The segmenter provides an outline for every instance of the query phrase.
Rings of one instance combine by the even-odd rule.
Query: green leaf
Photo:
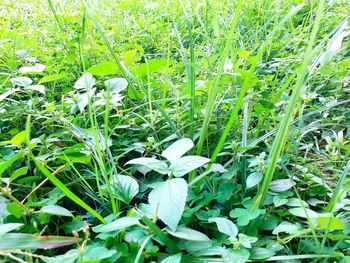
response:
[[[0,143],[14,145],[20,146],[25,140],[26,136],[26,131],[24,131],[17,133],[11,140],[7,140]]]
[[[260,103],[264,108],[269,109],[275,109],[277,108],[272,102],[265,100],[261,99],[257,102]]]
[[[239,239],[239,243],[243,246],[247,248],[251,248],[251,244],[257,242],[258,240],[258,238],[256,237],[249,236],[242,233],[239,233],[238,237]]]
[[[284,233],[293,234],[297,232],[297,231],[301,229],[301,228],[300,224],[295,224],[288,222],[285,221],[281,223],[273,230],[272,234],[276,235],[280,233]]]
[[[53,257],[46,257],[40,258],[46,263],[74,263],[80,256],[80,251],[77,249],[73,249],[71,250],[70,250],[66,253],[62,255],[60,255]]]
[[[1,162],[0,165],[0,178],[4,172],[9,168],[11,167],[14,162],[15,162],[23,156],[23,152],[21,151],[19,152],[6,161],[5,162]]]
[[[166,229],[169,234],[178,238],[186,240],[202,242],[206,241],[210,241],[210,239],[204,234],[198,231],[182,226],[178,226],[175,232],[169,229]]]
[[[288,199],[285,198],[285,197],[278,195],[276,196],[274,196],[273,199],[274,206],[277,207],[281,206],[288,203]]]
[[[204,157],[198,156],[186,156],[176,160],[170,167],[175,177],[181,177],[198,168],[206,164],[211,160],[209,159]]]
[[[24,207],[22,207],[18,204],[14,202],[12,202],[7,205],[7,211],[11,214],[17,218],[20,218],[24,216],[25,212],[23,208]]]
[[[153,158],[141,157],[142,158],[138,158],[128,161],[125,165],[133,164],[145,166],[151,169],[156,171],[161,174],[166,174],[168,173],[168,169],[167,165],[163,162]]]
[[[52,215],[61,216],[73,217],[73,214],[68,210],[60,206],[56,205],[49,205],[42,207],[40,210],[40,212]]]
[[[172,256],[170,256],[162,260],[160,263],[181,263],[181,259],[182,255],[180,253]]]
[[[7,233],[0,236],[0,250],[6,250],[29,249],[51,249],[71,245],[80,241],[82,239],[73,237],[53,236],[35,236],[31,234],[13,233]]]
[[[260,183],[263,178],[263,175],[261,173],[255,172],[251,174],[247,177],[247,183],[246,181],[247,189],[252,188]]]
[[[45,76],[39,80],[38,84],[40,84],[54,81],[59,80],[66,78],[67,74],[65,73],[60,73],[62,74],[52,75]]]
[[[18,72],[22,74],[26,74],[39,73],[43,72],[46,68],[46,66],[42,64],[37,63],[33,66],[26,66],[19,68]]]
[[[111,257],[117,253],[118,252],[114,249],[110,250],[103,246],[98,244],[96,244],[88,246],[84,252],[83,258],[83,262],[100,262],[104,259],[110,258]]]
[[[28,86],[33,83],[32,79],[31,79],[27,77],[16,77],[18,78],[14,78],[10,79],[11,82],[13,86],[27,87]]]
[[[194,147],[194,145],[191,139],[185,138],[184,138],[177,141],[170,145],[167,149],[162,152],[162,156],[169,160],[171,164],[172,164],[181,157],[187,152]]]
[[[317,217],[316,220],[319,226],[319,228],[324,229],[331,230],[329,231],[339,230],[343,230],[344,228],[343,222],[338,218],[334,217],[331,215],[327,216],[325,216]]]
[[[185,205],[187,196],[188,188],[187,182],[181,178],[174,178],[157,184],[156,188],[151,191],[148,198],[149,202],[152,207],[154,211],[157,211],[159,217],[165,224],[169,226],[172,231],[176,231],[176,228],[181,218]]]
[[[310,209],[306,208],[305,207],[305,212],[304,209],[301,207],[297,207],[299,208],[292,208],[288,210],[290,213],[298,217],[304,218],[308,218],[307,217],[308,214],[308,217],[313,218],[318,217],[318,213]]]
[[[242,248],[237,250],[235,249],[229,248],[231,249],[226,249],[223,255],[224,262],[240,263],[244,263],[248,261],[250,254],[248,250]]]
[[[110,89],[111,93],[112,92],[118,93],[127,88],[128,84],[127,80],[124,78],[111,78],[113,79],[106,80],[104,83],[106,88]]]
[[[74,87],[75,89],[82,90],[86,90],[84,91],[90,90],[94,86],[96,81],[92,74],[91,73],[87,73],[83,75],[75,82]]]
[[[4,224],[0,224],[0,236],[13,230],[20,228],[20,227],[24,225],[20,223],[8,223]]]
[[[119,68],[117,64],[117,63],[109,61],[104,61],[87,69],[86,71],[96,76],[100,76],[115,75],[119,72]]]
[[[111,181],[111,187],[114,192],[115,196],[120,200],[126,203],[127,204],[129,204],[133,198],[139,191],[139,186],[136,180],[130,176],[126,176],[118,174],[119,175],[114,176]]]
[[[66,160],[68,158],[71,163],[77,163],[90,164],[92,158],[89,152],[85,151],[83,150],[85,149],[77,148],[81,145],[76,145],[74,146],[69,148],[64,151],[58,155],[58,158],[62,160]]]
[[[270,190],[274,192],[284,192],[288,190],[293,187],[296,183],[290,179],[280,179],[272,181],[270,186]]]
[[[92,228],[93,231],[97,233],[101,233],[115,231],[121,230],[134,225],[140,224],[140,223],[137,217],[122,217],[124,218],[120,218],[110,223],[106,224],[99,225],[95,227]]]
[[[254,248],[251,250],[251,254],[250,259],[255,260],[260,260],[267,259],[275,255],[275,252],[267,249],[265,248],[261,248],[257,247],[259,248]]]
[[[13,173],[11,174],[10,179],[11,182],[15,181],[16,179],[26,174],[27,174],[28,170],[28,167],[22,167],[18,169]]]
[[[214,222],[217,224],[218,230],[222,233],[229,235],[232,238],[236,237],[238,233],[238,230],[235,224],[231,221],[225,218],[221,217],[213,217],[208,219],[209,222]]]

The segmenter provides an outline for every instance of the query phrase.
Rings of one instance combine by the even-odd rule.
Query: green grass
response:
[[[348,1],[301,1],[221,0],[165,1],[161,0],[99,1],[18,0],[4,2],[0,7],[0,262],[269,262],[347,262],[349,258],[349,214],[350,124],[349,101],[350,43]]]

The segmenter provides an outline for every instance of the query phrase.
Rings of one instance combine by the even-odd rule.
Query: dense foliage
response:
[[[350,115],[349,110],[350,54],[349,1],[299,0],[248,1],[238,0],[149,1],[145,0],[111,1],[103,0],[77,1],[45,0],[13,1],[3,0],[0,9],[0,250],[1,262],[159,262],[168,263],[191,262],[245,262],[268,261],[295,262],[350,262],[349,181],[347,177],[350,167]]]

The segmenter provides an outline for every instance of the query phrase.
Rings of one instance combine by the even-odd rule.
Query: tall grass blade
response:
[[[277,165],[278,159],[281,153],[288,134],[291,119],[292,119],[295,108],[299,100],[305,79],[308,74],[308,66],[312,56],[312,49],[314,45],[316,39],[316,35],[319,27],[323,12],[324,2],[325,1],[321,0],[318,4],[316,16],[307,48],[305,52],[303,62],[299,70],[298,75],[291,99],[287,108],[284,116],[280,124],[274,141],[272,147],[269,157],[269,163],[266,170],[263,180],[259,188],[253,208],[254,209],[262,205],[264,201],[274,175],[275,170]]]
[[[325,210],[326,213],[331,212],[334,210],[335,206],[340,199],[344,189],[343,187],[345,182],[346,177],[349,172],[350,168],[350,160],[349,160],[346,166],[337,183],[336,187],[328,204]]]
[[[219,61],[216,74],[211,89],[210,87],[209,93],[205,116],[200,132],[200,136],[197,145],[196,154],[201,155],[202,150],[204,141],[206,136],[209,123],[214,107],[215,102],[217,93],[218,93],[220,80],[224,70],[225,61],[229,54],[230,49],[232,46],[232,40],[234,39],[234,35],[241,9],[243,4],[243,0],[239,0],[236,7],[233,19],[232,20],[229,31],[226,38],[226,42]]]
[[[53,184],[60,190],[70,199],[84,209],[89,212],[103,223],[107,223],[104,219],[97,211],[92,208],[76,195],[71,191],[57,178],[34,157],[32,157],[36,166],[51,182]]]
[[[250,79],[246,78],[242,86],[235,104],[234,108],[226,125],[224,130],[214,151],[211,158],[211,164],[207,167],[210,167],[212,163],[214,163],[223,146],[230,131],[237,117],[239,111],[241,107],[247,90],[249,86],[249,80]],[[255,60],[250,69],[249,74],[253,74],[257,66],[260,59],[264,53],[268,45],[278,31],[282,26],[285,23],[300,10],[304,6],[301,4],[292,9],[275,27],[269,35],[260,49],[256,56]]]
[[[181,0],[178,0],[183,11],[186,21],[188,33],[190,50],[190,63],[189,68],[190,88],[191,86],[190,93],[191,102],[190,109],[190,128],[189,134],[190,132],[190,137],[193,141],[194,127],[194,120],[196,104],[195,89],[195,64],[194,51],[194,47],[191,22],[189,18],[185,8]]]

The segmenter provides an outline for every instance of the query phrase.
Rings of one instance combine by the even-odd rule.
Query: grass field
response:
[[[239,0],[129,0],[125,1],[105,0],[0,0],[0,262],[45,262],[50,263],[103,262],[160,262],[164,263],[197,262],[350,262],[350,182],[348,177],[350,166],[350,0],[253,0],[249,1]]]

